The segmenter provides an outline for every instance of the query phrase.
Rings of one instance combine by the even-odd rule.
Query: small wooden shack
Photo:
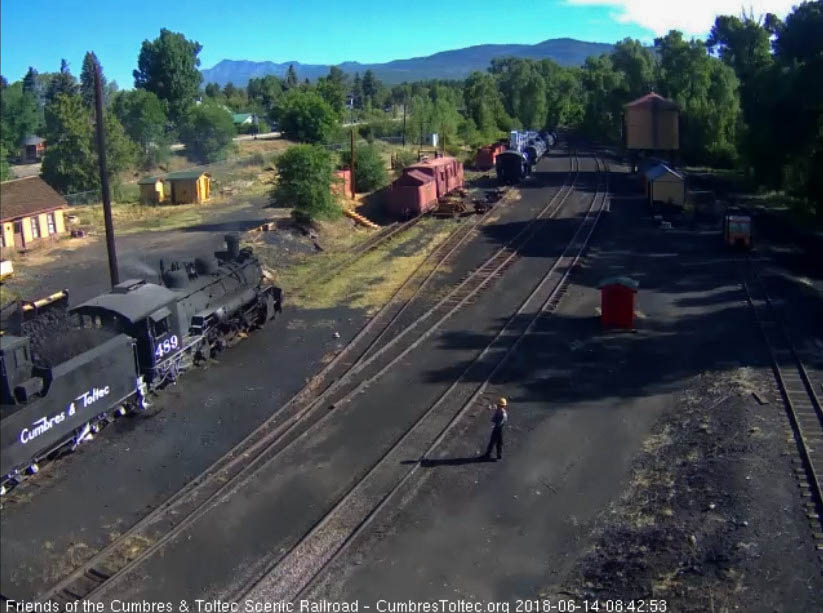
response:
[[[64,211],[68,206],[67,201],[38,176],[33,176],[0,183],[0,253],[25,250],[47,240],[53,240],[65,233]]]
[[[660,164],[645,170],[644,177],[647,198],[650,205],[656,202],[684,207],[686,198],[685,177],[664,164]]]
[[[210,174],[199,170],[186,170],[167,174],[164,178],[167,183],[170,187],[170,196],[172,204],[179,204],[202,203],[209,199],[210,195],[211,182],[211,178]]]
[[[624,145],[627,150],[674,151],[679,149],[679,107],[675,102],[652,92],[624,105],[623,126]]]
[[[138,183],[140,191],[140,203],[147,205],[156,205],[161,204],[167,201],[169,194],[171,188],[167,186],[166,180],[162,177],[150,176],[139,180]]]

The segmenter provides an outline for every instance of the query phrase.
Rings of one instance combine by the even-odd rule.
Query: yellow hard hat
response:
[[[497,404],[497,405],[501,407],[505,407],[507,406],[507,402],[506,398],[502,397],[498,399]]]

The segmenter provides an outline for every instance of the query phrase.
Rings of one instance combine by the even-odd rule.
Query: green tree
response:
[[[13,154],[22,143],[23,139],[29,136],[42,133],[43,124],[37,106],[35,94],[25,90],[24,83],[18,81],[4,89],[0,98],[0,133],[7,147],[7,151],[9,155]]]
[[[223,89],[223,94],[226,98],[230,98],[236,94],[236,89],[232,82],[228,82]]]
[[[140,164],[144,169],[163,162],[168,158],[169,152],[168,140],[166,134],[167,117],[164,103],[154,93],[140,89],[134,89],[129,91],[118,92],[111,103],[111,109],[122,125],[126,133],[139,147],[140,159]]]
[[[167,103],[169,116],[174,123],[178,122],[193,103],[198,93],[202,77],[198,67],[200,63],[198,56],[203,47],[197,42],[186,39],[184,35],[162,28],[159,37],[152,41],[144,40],[138,58],[138,68],[133,71],[135,87],[151,91]]]
[[[284,208],[293,207],[293,217],[302,222],[310,222],[319,218],[332,218],[340,214],[340,208],[331,189],[334,169],[332,157],[324,147],[309,145],[299,145],[290,148],[277,159],[278,178],[271,195],[271,205]]]
[[[104,110],[104,125],[107,169],[109,177],[109,182],[116,198],[119,197],[121,182],[120,177],[127,170],[133,167],[137,159],[138,147],[127,135],[122,125],[115,114]],[[99,165],[98,158],[97,142],[95,137],[93,143],[94,156],[93,163]],[[95,185],[99,187],[99,169],[95,176]]]
[[[38,73],[33,67],[29,67],[29,68],[24,78],[22,83],[23,91],[32,95],[35,96],[37,95],[37,79]]]
[[[656,81],[657,63],[655,56],[652,50],[645,46],[640,41],[627,38],[616,44],[611,54],[612,68],[622,74],[622,82],[619,88],[619,95],[626,100],[632,100],[648,93],[653,90]]]
[[[345,113],[346,93],[346,82],[345,75],[337,66],[332,66],[328,76],[318,79],[316,89],[319,95],[324,99],[341,119]]]
[[[285,89],[289,90],[298,87],[298,77],[293,65],[290,64],[286,74],[285,81]]]
[[[94,77],[95,67],[99,64],[95,54],[91,52],[87,52],[84,57],[80,79],[80,91],[82,99],[87,108],[94,108],[95,104],[95,86]],[[107,82],[101,68],[101,81],[102,91],[104,95],[104,106],[108,102],[105,98],[106,87]]]
[[[372,106],[375,98],[381,86],[373,71],[369,69],[364,73],[362,81],[363,106]]]
[[[209,102],[205,102],[199,105],[193,106],[183,118],[179,128],[179,139],[186,147],[185,154],[188,159],[195,162],[208,163],[225,159],[233,143],[232,140],[236,133],[231,116],[227,111],[217,104]]]
[[[355,190],[360,193],[369,192],[382,187],[388,183],[388,175],[385,162],[378,148],[372,144],[356,147],[356,158],[354,178]],[[344,161],[350,168],[350,151],[344,155]]]
[[[312,91],[304,92],[291,88],[278,102],[275,111],[275,116],[282,131],[294,139],[303,142],[313,143],[326,142],[334,132],[337,126],[338,118],[329,104],[318,94]]]
[[[273,75],[268,75],[258,79],[253,78],[249,80],[247,87],[247,92],[249,103],[259,114],[270,115],[275,107],[276,102],[283,92],[283,85],[280,79]]]
[[[681,106],[681,150],[686,160],[702,162],[721,162],[727,165],[733,161],[737,143],[737,129],[740,121],[739,84],[733,70],[719,60],[708,55],[704,43],[699,40],[684,41],[682,33],[673,30],[665,36],[654,40],[660,59],[660,88],[663,94],[675,100]]]
[[[10,169],[8,160],[9,152],[4,141],[2,140],[2,136],[0,136],[0,181],[5,181],[14,178],[14,176]]]
[[[208,83],[205,88],[205,96],[212,98],[216,98],[220,97],[221,93],[220,86],[216,83]]]
[[[473,122],[480,135],[491,141],[500,136],[501,131],[508,129],[511,124],[511,120],[507,114],[502,102],[500,93],[494,78],[490,73],[474,72],[465,80],[464,93],[464,102],[467,115]]]
[[[604,54],[597,58],[589,57],[585,62],[580,74],[581,83],[585,94],[585,103],[581,126],[584,133],[591,137],[615,142],[619,136],[622,103],[626,101],[616,96],[621,80],[621,73],[615,71],[609,56]]]
[[[99,181],[97,174],[96,157],[93,145],[94,131],[88,112],[78,94],[60,94],[56,96],[46,107],[45,112],[46,126],[45,135],[48,145],[42,162],[41,173],[45,181],[58,191],[64,193],[80,192],[96,188]]]
[[[54,188],[63,193],[69,193],[99,189],[100,183],[95,128],[90,115],[79,94],[59,94],[46,108],[46,139],[49,143],[44,156],[41,171],[43,178]],[[104,113],[104,122],[107,164],[110,184],[117,190],[120,174],[133,164],[135,157],[135,146],[127,137],[121,124],[112,113]]]

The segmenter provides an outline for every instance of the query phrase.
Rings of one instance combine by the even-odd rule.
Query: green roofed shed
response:
[[[210,174],[200,170],[186,170],[169,173],[165,176],[166,181],[171,184],[171,199],[174,204],[178,204],[201,203],[209,199],[210,195],[211,180]]]
[[[250,113],[233,113],[232,116],[233,123],[236,125],[252,124],[254,121],[254,116]]]

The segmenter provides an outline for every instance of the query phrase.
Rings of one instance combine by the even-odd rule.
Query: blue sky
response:
[[[337,2],[330,0],[275,1],[155,0],[132,2],[93,0],[4,0],[0,5],[0,72],[11,82],[21,78],[30,65],[44,73],[58,70],[61,58],[67,59],[74,74],[79,74],[84,53],[92,49],[100,59],[107,77],[116,80],[122,89],[134,86],[132,76],[142,40],[155,38],[163,26],[202,43],[201,68],[209,68],[222,59],[269,60],[279,62],[295,60],[303,63],[378,62],[430,54],[438,51],[485,43],[535,43],[549,38],[566,37],[610,43],[628,36],[650,42],[656,34],[677,26],[691,33],[706,34],[718,8],[737,14],[742,3],[731,0],[675,2],[652,0],[462,0],[440,0],[430,5],[404,2],[356,0]],[[784,13],[788,1],[745,0],[746,5]]]

